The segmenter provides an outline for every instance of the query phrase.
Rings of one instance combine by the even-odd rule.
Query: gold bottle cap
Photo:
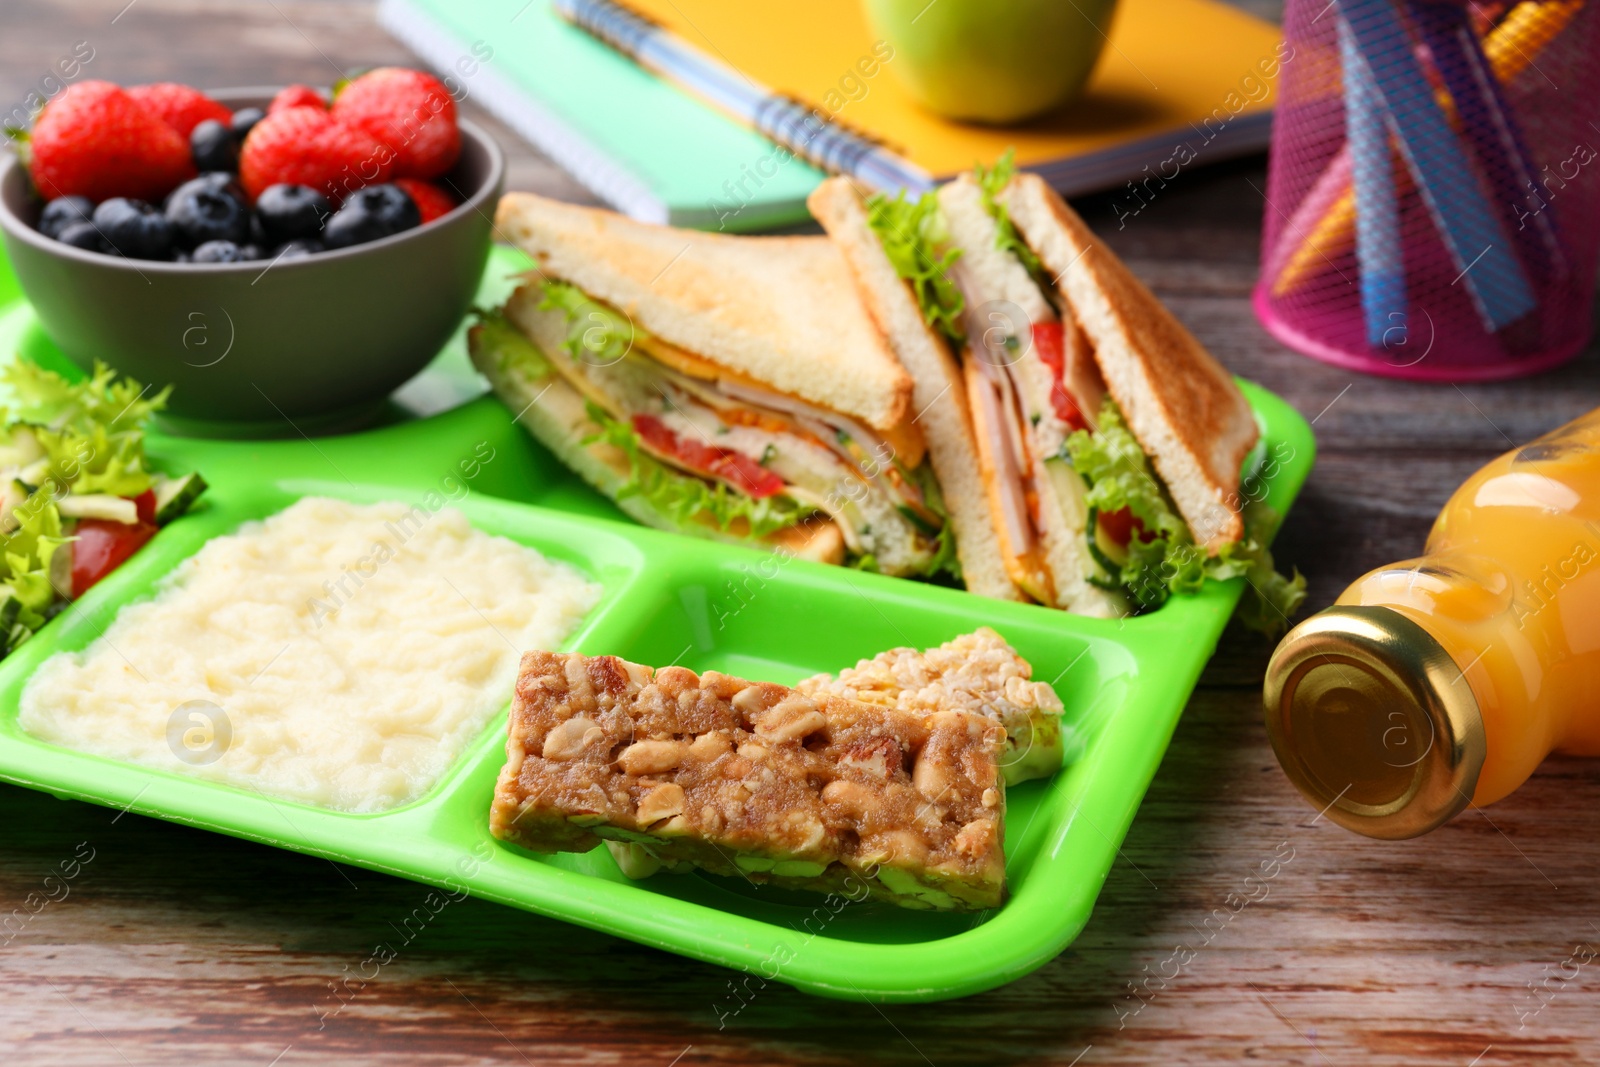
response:
[[[1272,655],[1264,685],[1266,727],[1283,771],[1308,800],[1334,822],[1375,839],[1401,839],[1422,835],[1449,820],[1470,802],[1487,750],[1477,699],[1456,663],[1427,629],[1386,607],[1334,606],[1295,626]]]

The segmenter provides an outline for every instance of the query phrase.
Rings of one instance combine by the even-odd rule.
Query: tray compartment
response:
[[[18,722],[19,697],[27,680],[44,660],[57,652],[82,650],[104,634],[124,605],[154,596],[162,580],[212,538],[233,532],[247,522],[274,515],[305,496],[321,495],[363,504],[395,499],[431,508],[431,497],[393,486],[298,480],[249,485],[226,480],[213,486],[199,509],[164,528],[149,544],[0,663],[0,735],[8,744],[0,756],[0,774],[11,765],[31,766],[35,757],[68,772],[70,780],[108,784],[142,778],[146,789],[153,776],[207,791],[219,790],[246,801],[263,800],[282,817],[294,810],[365,822],[440,803],[474,767],[503,745],[505,712],[503,708],[422,797],[382,812],[351,814],[275,797],[184,773],[125,762],[62,747],[27,735]],[[645,556],[626,536],[626,528],[604,529],[558,513],[517,506],[471,493],[443,504],[461,510],[476,529],[516,541],[571,565],[602,586],[601,600],[563,647],[580,648],[586,640],[609,643],[608,631],[628,619],[624,606],[644,568]]]
[[[1085,753],[1128,698],[1139,675],[1136,659],[1112,637],[1118,625],[1068,617],[1037,607],[977,600],[960,591],[931,589],[892,579],[792,560],[785,563],[764,552],[722,550],[679,541],[646,546],[656,575],[641,581],[630,603],[630,625],[610,631],[608,642],[579,642],[585,654],[611,654],[653,666],[678,665],[788,683],[821,671],[835,671],[898,644],[927,648],[983,625],[992,625],[1034,664],[1036,679],[1053,682],[1067,707],[1065,719],[1075,733],[1069,752]],[[502,873],[532,882],[546,880],[555,872],[605,884],[588,886],[632,913],[651,914],[667,897],[708,921],[733,914],[776,931],[791,929],[824,904],[824,897],[701,873],[663,874],[637,882],[621,874],[603,845],[585,854],[541,855],[496,841],[487,832],[486,818],[503,754],[498,744],[486,751],[441,806],[439,831],[458,845],[494,850]],[[1091,776],[1074,762],[1052,780],[1026,783],[1008,790],[1007,871],[1013,894],[1019,892],[1062,812],[1087,786]],[[934,914],[869,903],[828,909],[827,939],[860,944],[912,944],[943,940],[988,921],[990,914]],[[645,533],[643,541],[667,540]]]

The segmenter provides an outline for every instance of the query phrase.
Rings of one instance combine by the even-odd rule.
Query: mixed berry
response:
[[[134,259],[205,263],[285,259],[370,242],[428,223],[456,207],[458,197],[437,182],[455,165],[461,147],[454,100],[441,82],[426,73],[402,68],[379,68],[334,88],[331,102],[308,85],[289,86],[266,107],[231,110],[192,87],[167,83],[122,88],[104,81],[85,81],[69,87],[41,111],[22,149],[34,187],[47,200],[37,222],[40,233],[73,247]]]

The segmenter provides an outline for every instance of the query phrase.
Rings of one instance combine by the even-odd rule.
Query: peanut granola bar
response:
[[[909,908],[973,909],[999,906],[1004,894],[1004,784],[998,764],[1004,729],[984,716],[953,709],[929,715],[849,701],[829,694],[805,695],[783,686],[672,666],[656,670],[619,659],[533,651],[523,656],[509,723],[506,764],[499,778],[490,820],[494,836],[536,851],[588,851],[602,840],[636,845],[631,858],[671,868],[690,866],[755,882],[860,896],[863,883],[871,897]]]
[[[988,717],[1005,727],[1006,740],[1000,763],[1007,784],[1052,775],[1062,767],[1062,702],[1049,684],[1030,681],[1032,668],[996,631],[983,627],[924,652],[909,648],[892,649],[833,675],[821,674],[797,682],[795,689],[809,695],[830,694],[852,700],[924,715],[955,708]]]

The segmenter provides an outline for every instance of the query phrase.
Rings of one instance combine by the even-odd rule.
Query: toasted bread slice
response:
[[[1039,454],[1036,441],[1027,470],[1039,499],[1038,543],[1031,552],[1014,551],[1008,561],[1013,577],[1037,599],[1075,613],[1110,618],[1127,613],[1120,597],[1093,584],[1089,578],[1097,572],[1086,538],[1087,511],[1081,502],[1085,489],[1080,476],[1063,461]],[[1030,322],[1055,315],[1017,257],[995,247],[997,226],[982,204],[977,186],[965,176],[939,189],[940,206],[954,242],[963,250],[959,268],[968,275],[968,287],[1012,306],[999,313],[1010,331],[1026,324],[1008,321],[1019,310]],[[1006,438],[998,427],[987,427],[974,409],[983,431],[976,437],[984,471],[996,474],[990,481],[995,524],[1002,526],[999,471],[1004,467],[1003,457],[995,454]],[[1036,355],[1022,351],[1015,372],[1036,373],[1046,369]],[[988,313],[982,309],[969,309],[968,335],[984,326],[973,318]],[[1048,573],[1048,584],[1039,580],[1040,564]],[[969,358],[969,374],[979,375]],[[1023,428],[1023,434],[1038,434],[1036,429]]]
[[[572,383],[553,370],[534,376],[504,360],[479,326],[469,331],[468,344],[471,360],[532,436],[635,520],[655,528],[738,545],[750,545],[749,529],[736,525],[724,530],[703,515],[684,521],[659,510],[639,494],[618,497],[618,493],[631,477],[629,457],[619,449],[595,437],[602,429],[589,418],[584,397]],[[845,545],[842,534],[835,522],[820,516],[767,535],[765,543],[781,546],[801,558],[835,564],[843,562]],[[565,317],[560,311],[539,311],[531,301],[521,301],[517,325],[542,353],[558,352],[566,331]]]
[[[1022,237],[1051,275],[1094,347],[1096,359],[1108,388],[1199,543],[1212,550],[1243,537],[1239,489],[1241,464],[1260,434],[1251,409],[1231,377],[1111,250],[1100,242],[1070,207],[1037,175],[1021,174],[999,195]]]
[[[836,244],[859,289],[861,301],[914,383],[912,398],[913,418],[920,426],[955,535],[964,581],[970,592],[997,599],[1020,600],[1022,596],[1010,578],[990,510],[960,368],[946,341],[926,324],[908,284],[899,277],[868,222],[862,192],[846,178],[829,178],[808,197],[808,207]]]
[[[826,237],[739,237],[649,225],[608,211],[572,205],[525,193],[510,193],[500,200],[496,227],[536,259],[545,275],[567,282],[631,317],[642,329],[707,360],[797,398],[859,420],[882,432],[909,421],[913,383],[861,306],[839,251]]]

